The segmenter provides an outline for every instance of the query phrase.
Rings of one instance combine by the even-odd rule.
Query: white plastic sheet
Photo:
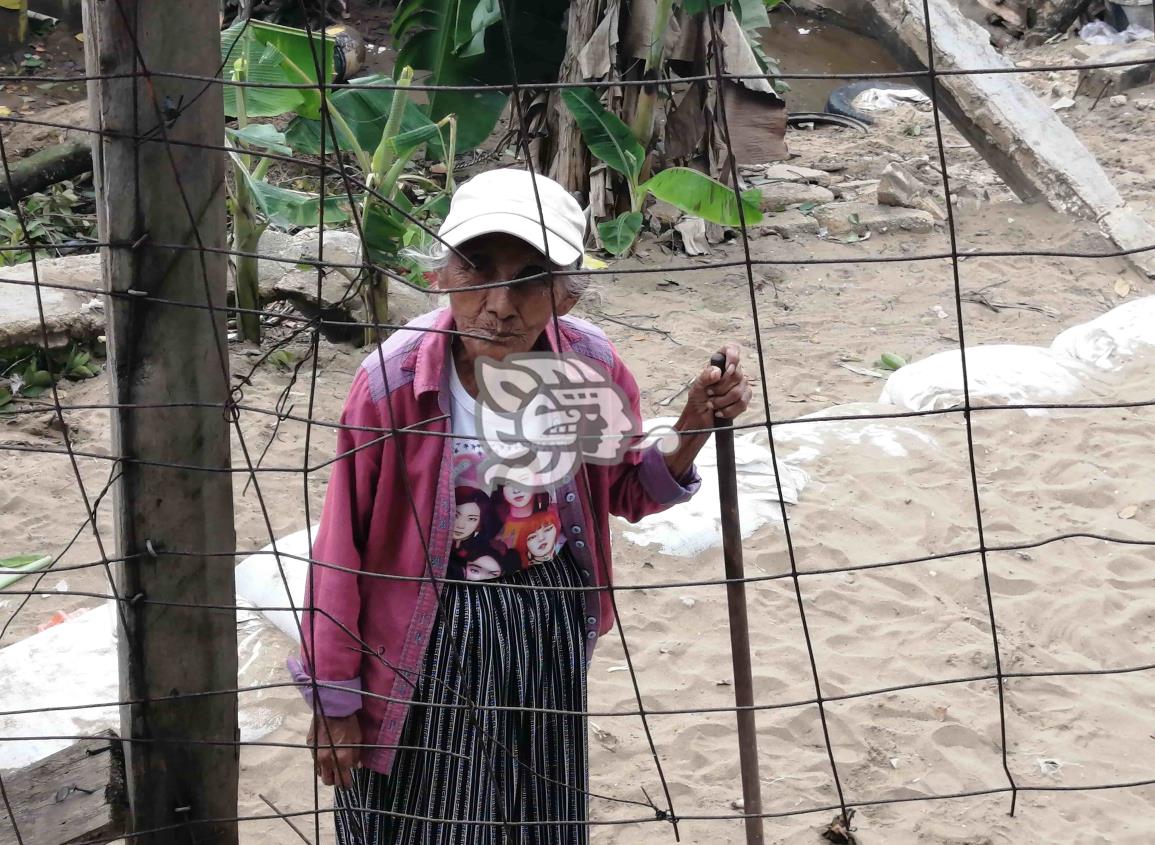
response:
[[[263,615],[274,625],[296,642],[300,643],[299,614],[288,608],[302,608],[309,565],[310,546],[307,531],[303,529],[276,541],[277,554],[273,554],[273,544],[269,544],[259,552],[244,559],[235,569],[236,593],[257,608],[286,608],[283,610],[262,610]],[[318,529],[315,525],[312,530],[314,540]]]
[[[1142,40],[1149,40],[1155,37],[1155,33],[1144,27],[1134,24],[1129,25],[1126,29],[1121,32],[1115,30],[1108,22],[1096,20],[1087,23],[1079,30],[1079,37],[1086,43],[1093,45],[1120,45]]]
[[[916,423],[897,419],[853,419],[837,420],[825,419],[820,422],[796,423],[779,427],[774,434],[782,462],[793,465],[813,462],[837,444],[845,444],[864,449],[875,449],[881,459],[905,458],[923,448],[938,448],[938,443],[930,433]],[[806,415],[799,419],[876,415],[894,411],[891,406],[868,403],[852,403],[836,406]]]
[[[119,700],[117,633],[114,603],[110,601],[0,650],[0,709],[39,711],[0,717],[0,769],[22,768],[71,745],[75,736],[86,736],[111,728],[119,731],[119,709],[115,706],[81,706],[110,704]],[[269,649],[269,636],[276,637],[269,624],[248,610],[238,612],[238,659],[242,686],[260,684],[283,676],[281,649]],[[259,706],[260,694],[242,696],[239,714],[242,741],[253,741],[267,735],[280,725],[283,717],[271,708]],[[17,737],[54,737],[64,738],[21,740]]]
[[[620,520],[625,539],[643,546],[656,546],[664,555],[693,556],[708,548],[721,545],[721,523],[716,451],[711,437],[695,462],[703,480],[701,489],[691,500],[632,524]],[[781,522],[781,508],[771,455],[762,430],[735,434],[735,456],[742,536],[747,537],[769,522]],[[781,477],[782,495],[787,504],[796,504],[810,477],[800,468],[780,461],[778,468]],[[673,425],[676,420],[672,418],[649,420],[648,425]]]

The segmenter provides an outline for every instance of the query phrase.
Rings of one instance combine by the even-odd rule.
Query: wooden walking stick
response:
[[[764,840],[757,742],[753,694],[752,672],[745,586],[742,542],[738,501],[732,420],[715,418],[714,422],[722,531],[734,681],[740,760],[747,845],[763,845]],[[723,353],[716,353],[709,362],[724,373],[728,361]]]

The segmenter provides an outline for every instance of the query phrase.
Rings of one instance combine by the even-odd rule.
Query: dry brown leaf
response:
[[[1137,513],[1139,508],[1135,505],[1130,505],[1125,507],[1118,512],[1118,517],[1122,519],[1132,519]]]
[[[1123,298],[1129,295],[1131,291],[1130,284],[1124,279],[1120,279],[1115,282],[1114,289],[1115,293],[1120,297]]]

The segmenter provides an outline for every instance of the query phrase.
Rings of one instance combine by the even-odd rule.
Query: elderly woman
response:
[[[636,381],[602,331],[570,315],[586,282],[572,272],[580,268],[587,222],[577,202],[554,181],[512,169],[483,173],[459,187],[439,234],[447,253],[435,287],[449,296],[449,306],[416,319],[367,357],[354,379],[346,403],[308,584],[301,659],[293,671],[315,711],[310,738],[320,779],[335,787],[336,831],[341,845],[436,845],[510,842],[573,845],[587,842],[586,669],[597,640],[613,626],[609,514],[635,521],[690,498],[700,483],[692,463],[716,417],[734,418],[747,408],[750,394],[735,345],[723,345],[726,369],[708,367],[695,379],[677,424],[677,447],[627,449],[618,464],[586,463],[552,490],[483,482],[485,450],[477,434],[478,361],[534,351],[578,356],[618,390],[637,423],[640,402]]]

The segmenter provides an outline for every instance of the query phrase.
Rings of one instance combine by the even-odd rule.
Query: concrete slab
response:
[[[838,202],[819,207],[813,212],[819,223],[831,235],[847,234],[864,227],[877,234],[884,234],[895,230],[920,233],[933,231],[935,221],[930,213],[916,209],[885,206],[862,202]]]
[[[1096,159],[1059,117],[1012,73],[979,73],[938,76],[936,86],[940,110],[1022,201],[1046,200],[1056,210],[1098,222],[1103,233],[1120,247],[1124,240],[1143,246],[1155,246],[1155,229],[1124,201]],[[928,68],[927,23],[922,0],[796,0],[799,10],[820,14],[880,41],[901,66],[912,70]],[[1013,64],[990,45],[988,32],[963,16],[950,0],[927,0],[936,68],[942,70],[1014,69]],[[1130,264],[1146,276],[1155,278],[1155,250],[1129,255]],[[911,80],[930,93],[930,79],[919,77]]]
[[[1074,47],[1074,51],[1082,62],[1093,63],[1107,63],[1133,61],[1139,64],[1106,68],[1089,68],[1079,71],[1081,92],[1092,97],[1097,97],[1105,90],[1105,95],[1117,95],[1150,82],[1155,65],[1155,42],[1139,41],[1124,45],[1093,45],[1085,44]]]
[[[806,235],[817,235],[820,227],[818,222],[813,215],[803,213],[795,209],[784,211],[767,215],[757,230],[758,235],[777,235],[786,239],[793,239]]]
[[[50,347],[64,346],[73,341],[91,340],[104,331],[104,296],[92,292],[102,289],[100,255],[93,254],[38,261],[39,303],[31,263],[0,268],[0,347],[43,345],[44,335],[40,318],[40,306],[44,312],[44,326],[47,330]]]
[[[758,185],[758,189],[762,194],[761,209],[766,212],[777,211],[810,202],[817,203],[832,202],[835,198],[833,193],[828,188],[803,182],[776,182],[768,184]]]
[[[803,182],[829,187],[833,178],[829,172],[822,170],[790,164],[779,164],[766,165],[755,168],[743,168],[744,171],[749,169],[748,181],[755,186],[760,186],[765,183],[782,181]]]

